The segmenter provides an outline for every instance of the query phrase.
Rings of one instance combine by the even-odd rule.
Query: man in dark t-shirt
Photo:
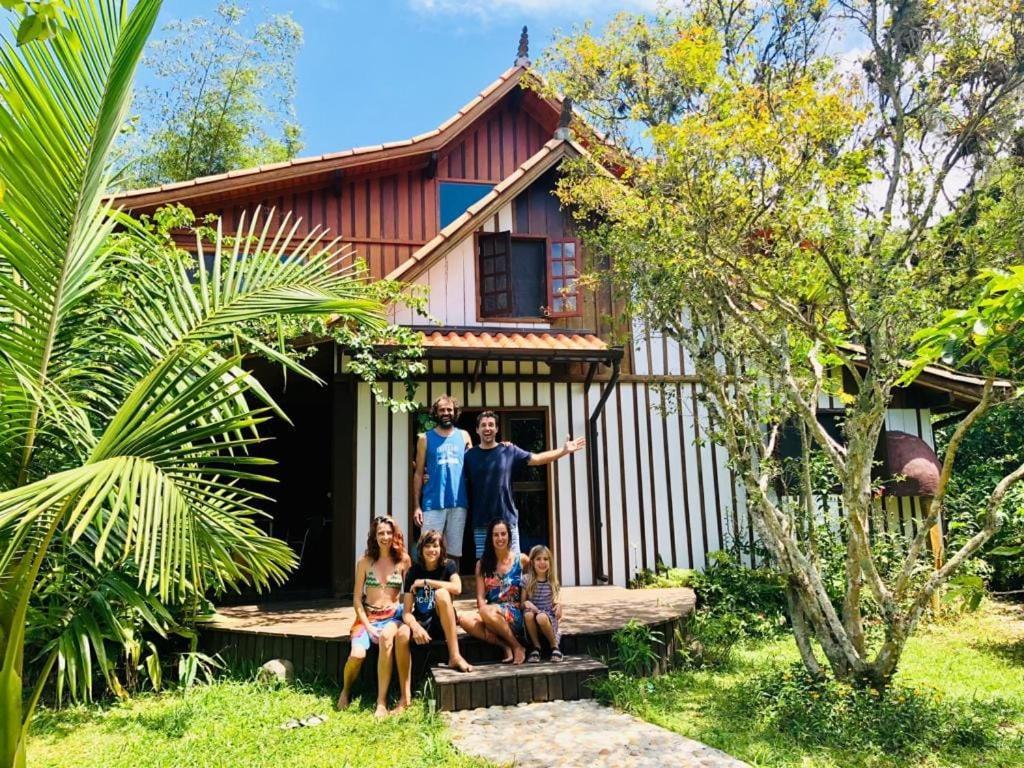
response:
[[[487,525],[494,519],[500,518],[508,524],[510,531],[510,547],[516,554],[520,552],[518,525],[518,511],[515,506],[511,486],[514,472],[522,467],[545,465],[584,448],[585,439],[568,437],[562,448],[534,454],[514,445],[497,443],[497,415],[491,411],[483,411],[477,418],[477,431],[481,443],[465,453],[463,473],[467,481],[468,498],[478,559],[482,554]]]

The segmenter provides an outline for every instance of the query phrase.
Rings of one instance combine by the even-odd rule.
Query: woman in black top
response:
[[[413,641],[421,645],[443,637],[447,644],[449,655],[449,668],[468,673],[472,668],[459,653],[457,630],[458,623],[453,603],[454,598],[461,594],[461,582],[455,563],[447,557],[442,534],[436,530],[428,530],[422,534],[419,545],[419,561],[413,564],[405,575],[403,620],[410,627]]]

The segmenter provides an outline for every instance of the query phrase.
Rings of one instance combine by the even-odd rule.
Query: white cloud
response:
[[[522,14],[552,16],[570,16],[577,17],[592,13],[610,13],[620,10],[643,11],[653,11],[667,4],[664,0],[409,0],[410,7],[415,11],[426,14],[473,15],[478,17],[511,16]]]

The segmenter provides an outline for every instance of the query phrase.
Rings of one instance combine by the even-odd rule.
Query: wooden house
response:
[[[558,128],[562,104],[523,87],[530,62],[523,56],[437,129],[412,138],[124,193],[117,202],[140,214],[174,202],[223,217],[226,231],[257,205],[302,217],[300,232],[322,225],[355,247],[375,275],[429,286],[429,312],[441,325],[399,307],[393,319],[423,332],[428,371],[417,383],[416,399],[425,407],[440,393],[451,393],[464,405],[463,427],[483,408],[498,412],[502,436],[534,451],[561,444],[567,434],[588,436],[588,449],[545,468],[532,468],[515,482],[524,545],[549,542],[565,585],[622,584],[658,559],[672,566],[702,568],[710,552],[752,537],[742,487],[730,471],[723,448],[703,439],[709,424],[690,361],[674,341],[655,333],[629,332],[608,295],[578,289],[575,280],[586,260],[571,220],[552,193],[562,160],[587,151]],[[392,514],[409,529],[411,521],[411,458],[421,415],[396,414],[375,403],[368,386],[347,373],[344,350],[323,345],[313,363],[331,383],[326,389],[291,377],[279,395],[296,428],[275,425],[271,452],[281,463],[270,532],[292,544],[301,555],[301,567],[286,587],[293,593],[342,595],[351,591],[353,568],[375,515]],[[978,396],[981,381],[931,368],[892,405],[886,426],[931,443],[931,409]],[[917,501],[911,496],[890,500],[891,518],[910,524]],[[630,341],[621,348],[609,342],[624,332]],[[273,386],[277,373],[270,368],[261,375]],[[398,383],[384,384],[397,395]]]

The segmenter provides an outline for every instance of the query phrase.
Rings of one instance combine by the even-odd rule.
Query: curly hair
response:
[[[393,538],[389,555],[395,564],[401,563],[405,557],[404,536],[395,519],[389,516],[378,516],[372,521],[367,538],[367,544],[364,555],[375,561],[381,557],[380,547],[376,539],[377,530],[380,524],[385,523],[391,526]]]
[[[461,406],[457,399],[448,394],[442,394],[435,399],[429,409],[429,415],[436,421],[438,421],[438,408],[441,403],[446,402],[450,402],[454,410],[453,417],[453,422],[457,421],[460,417],[462,412]]]
[[[499,525],[505,526],[509,536],[511,545],[511,530],[509,525],[503,518],[495,518],[488,524],[483,553],[480,560],[481,575],[492,575],[496,572],[497,564],[497,557],[493,542],[493,531]]]

